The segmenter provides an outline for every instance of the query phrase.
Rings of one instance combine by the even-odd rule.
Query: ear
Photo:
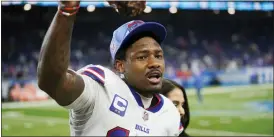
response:
[[[125,61],[119,60],[115,60],[115,70],[120,73],[124,73],[125,71],[125,66],[123,65],[125,65],[124,62]]]

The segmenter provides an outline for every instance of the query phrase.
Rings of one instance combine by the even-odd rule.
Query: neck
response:
[[[138,94],[143,96],[144,97],[148,98],[152,98],[154,94],[152,93],[148,93],[144,91],[142,91],[136,88],[128,83],[123,79],[124,81],[129,87],[134,89],[134,91],[138,93]]]
[[[138,93],[144,97],[148,98],[152,98],[153,96],[153,94],[145,94],[141,92],[138,92],[140,90],[137,90],[137,93]]]
[[[153,96],[153,94],[151,93],[147,93],[144,91],[138,90],[138,89],[131,86],[134,90],[135,91],[140,95],[147,98],[152,98]]]
[[[146,109],[150,107],[152,102],[153,97],[146,97],[142,95],[138,93],[136,94],[139,94],[139,95],[141,98],[143,105],[144,108]]]

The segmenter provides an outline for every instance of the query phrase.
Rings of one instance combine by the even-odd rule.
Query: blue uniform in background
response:
[[[203,98],[201,92],[203,86],[203,82],[202,73],[200,72],[199,74],[195,74],[193,75],[194,79],[194,86],[196,90],[196,94],[198,99],[198,102],[201,103],[203,102]]]

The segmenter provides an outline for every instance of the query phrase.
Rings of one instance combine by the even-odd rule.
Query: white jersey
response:
[[[69,109],[69,116],[71,136],[178,136],[180,131],[179,129],[180,125],[180,115],[176,108],[169,99],[159,94],[155,95],[154,99],[157,99],[158,103],[154,106],[144,110],[140,96],[134,91],[118,76],[115,73],[108,69],[98,65],[89,65],[76,72],[81,75],[85,83],[85,87],[83,92],[74,102],[69,105],[64,107]]]

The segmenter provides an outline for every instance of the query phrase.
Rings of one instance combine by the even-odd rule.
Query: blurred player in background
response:
[[[161,42],[166,38],[166,29],[160,24],[153,22],[131,21],[124,24],[114,31],[112,40],[110,46],[110,52],[116,73],[122,75],[123,79],[109,69],[99,65],[89,65],[75,72],[72,70],[68,69],[70,57],[70,44],[75,16],[79,8],[80,1],[61,1],[58,10],[48,30],[43,42],[38,67],[38,84],[40,88],[48,94],[60,105],[70,110],[70,128],[72,136],[146,136],[150,135],[159,136],[175,136],[179,135],[180,119],[180,115],[170,100],[159,94],[162,87],[162,81],[165,65],[162,48],[160,46]]]
[[[203,79],[202,70],[200,65],[199,62],[194,61],[191,65],[192,74],[194,79],[194,88],[196,89],[196,93],[197,97],[199,103],[202,104],[203,102],[203,97],[201,91],[202,93],[203,83]]]
[[[188,101],[185,89],[177,83],[174,81],[166,79],[164,79],[163,82],[161,93],[167,97],[171,100],[178,110],[180,114],[181,118],[181,123],[180,132],[181,132],[179,136],[181,137],[186,136],[190,136],[185,132],[190,120],[190,115]]]

